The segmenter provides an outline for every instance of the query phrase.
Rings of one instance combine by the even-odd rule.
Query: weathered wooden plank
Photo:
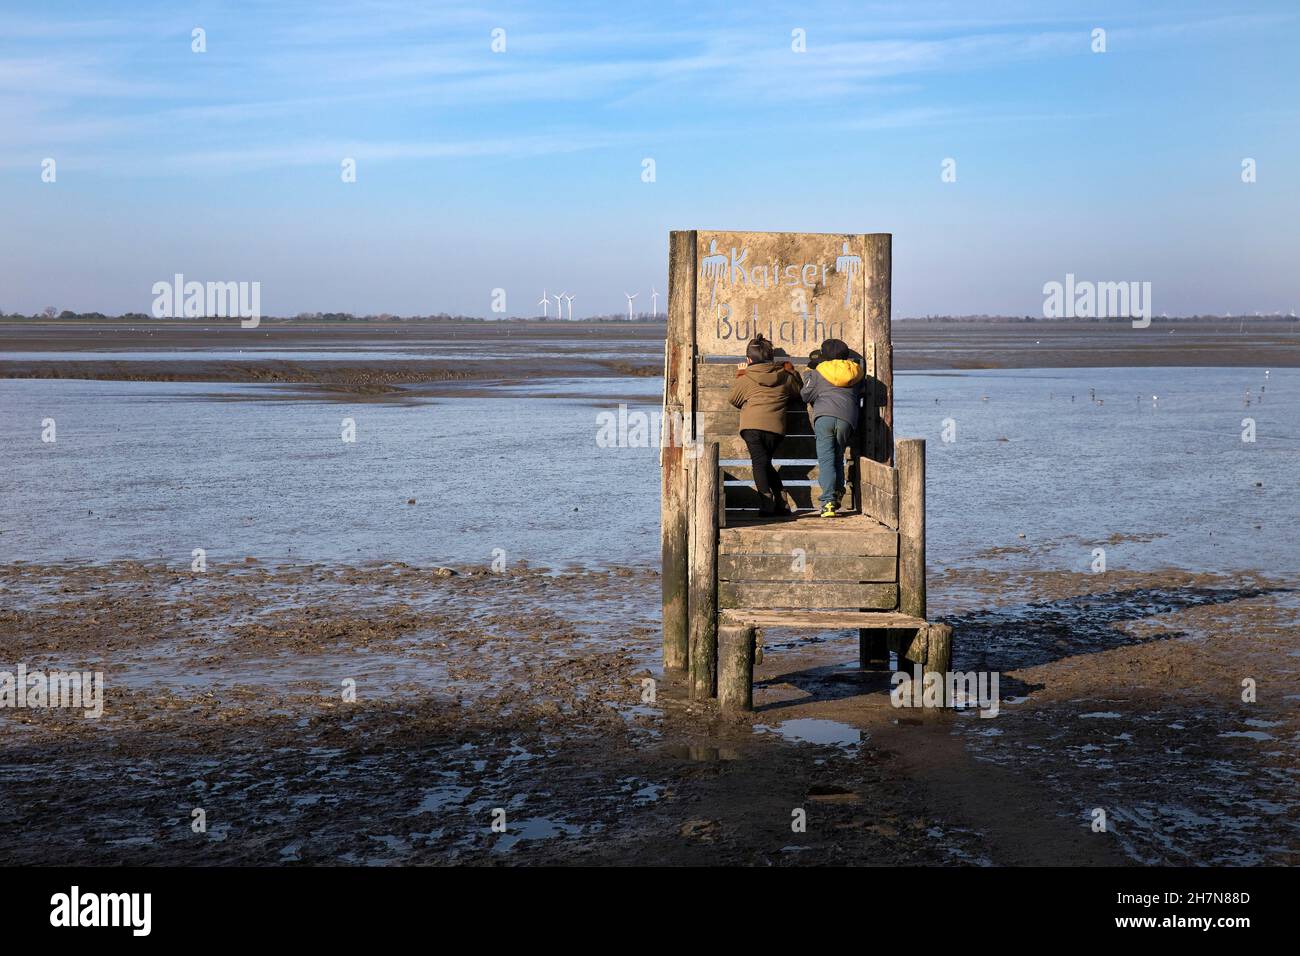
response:
[[[719,412],[736,411],[735,407],[729,403],[731,384],[719,387],[709,387],[701,385],[696,390],[697,412]],[[807,407],[800,399],[790,399],[789,409],[807,415]],[[697,366],[697,372],[708,366]]]
[[[702,362],[697,364],[695,371],[695,378],[697,389],[702,393],[707,390],[725,397],[735,382],[737,367],[735,363],[706,363]]]
[[[781,480],[788,486],[792,482],[799,482],[810,481],[815,483],[819,474],[819,469],[816,464],[788,462],[777,467]],[[727,482],[741,482],[752,483],[753,479],[752,465],[727,465],[722,467],[722,481]]]
[[[718,469],[718,480],[716,484],[716,493],[717,497],[716,506],[716,512],[717,524],[719,531],[727,525],[726,506],[722,471],[720,467]]]
[[[750,486],[724,485],[725,508],[733,513],[733,518],[742,517],[734,512],[751,511],[757,513],[763,503],[756,488]],[[792,503],[796,511],[812,511],[815,502],[809,485],[785,487],[787,504]]]
[[[689,656],[689,637],[688,592],[689,570],[688,478],[681,443],[673,442],[661,449],[661,527],[663,662],[666,670],[679,671],[687,667]],[[664,414],[668,421],[691,415],[692,402],[692,343],[694,339],[696,233],[692,231],[675,231],[670,234],[668,317],[665,366]]]
[[[898,490],[883,488],[877,485],[869,485],[863,481],[858,490],[862,493],[862,512],[889,528],[898,528]],[[866,464],[875,464],[871,459],[863,458],[862,462]]]
[[[927,655],[923,670],[928,673],[936,673],[945,677],[951,668],[951,657],[953,629],[949,624],[932,624],[928,626]],[[944,706],[952,705],[953,701],[945,699]],[[946,678],[943,682],[946,696]]]
[[[888,294],[891,281],[889,263],[880,259],[881,239],[880,235],[870,235],[864,243],[864,323],[861,349],[866,365],[866,386],[859,427],[855,434],[855,478],[856,504],[862,513],[893,529],[897,528],[897,503],[896,477],[874,468],[884,441],[878,423],[878,407],[885,394],[879,377],[882,347],[887,354],[891,330],[888,306]],[[888,629],[877,626],[859,628],[859,667],[864,670],[882,669],[888,665]],[[885,310],[881,316],[879,288],[883,284],[885,292]],[[889,236],[884,236],[884,248],[889,248]]]
[[[878,450],[882,456],[881,460],[892,464],[895,460],[895,435],[893,423],[893,412],[894,398],[892,368],[893,358],[893,350],[891,346],[881,346],[885,358],[881,359],[879,375],[887,376],[887,381],[882,378],[876,380],[879,384],[876,390],[878,405],[877,431],[878,437]]]
[[[760,497],[755,487],[748,485],[724,485],[726,508],[730,510],[757,510],[760,505]],[[812,510],[820,507],[819,498],[821,491],[820,487],[815,485],[785,485],[784,489],[798,510]]]
[[[716,696],[717,656],[717,579],[718,557],[717,545],[719,500],[718,489],[719,472],[717,444],[707,442],[694,459],[694,508],[692,519],[689,609],[690,615],[689,644],[689,672],[690,696],[695,699],[708,699]]]
[[[907,613],[924,618],[926,614],[925,500],[925,441],[921,439],[906,439],[898,442],[899,506],[899,519],[898,523],[900,543],[899,578],[901,602],[900,609]]]
[[[719,579],[736,581],[863,582],[894,583],[897,579],[897,562],[894,556],[882,556],[808,555],[805,549],[789,555],[749,555],[723,554],[718,557],[717,574]]]
[[[859,514],[846,514],[831,520],[821,519],[817,516],[804,514],[791,518],[768,520],[737,521],[734,526],[744,533],[764,535],[780,532],[799,532],[814,540],[830,536],[849,535],[876,532],[895,533],[875,520]]]
[[[796,436],[786,438],[777,449],[776,457],[780,459],[795,460],[816,460],[816,444],[813,436]],[[749,450],[737,433],[733,435],[715,435],[710,437],[719,443],[722,460],[749,461]]]
[[[797,610],[777,611],[764,609],[736,608],[721,611],[722,623],[744,623],[767,629],[784,628],[788,629],[829,630],[856,629],[868,626],[907,629],[925,628],[925,620],[893,611],[801,611]]]
[[[867,343],[873,343],[875,371],[870,381],[868,408],[873,403],[879,408],[877,415],[866,423],[866,433],[863,437],[863,454],[878,461],[893,463],[893,363],[891,337],[892,236],[888,234],[870,234],[865,237],[862,272],[865,315],[863,349],[867,349]]]
[[[697,288],[698,341],[702,355],[743,355],[746,340],[761,332],[777,346],[798,353],[806,353],[831,336],[853,343],[861,336],[863,321],[862,273],[865,255],[863,234],[834,234],[701,231],[699,235],[700,271]],[[801,293],[807,309],[793,310],[794,293]]]
[[[948,707],[954,703],[948,694],[947,676],[951,667],[951,655],[953,639],[953,627],[945,624],[929,624],[916,629],[912,637],[903,641],[903,652],[900,656],[900,669],[915,675],[915,665],[920,665],[922,674],[936,674],[940,678],[935,686],[940,690],[941,706]]]
[[[743,624],[727,623],[720,625],[718,633],[719,652],[718,671],[718,699],[720,709],[731,712],[752,710],[752,696],[755,638],[755,628]]]
[[[697,389],[702,393],[708,392],[714,395],[720,394],[725,399],[736,379],[737,367],[736,363],[723,363],[699,362],[695,369],[695,380]],[[807,373],[807,355],[798,357],[785,357],[781,361],[788,361],[802,379]],[[711,399],[715,404],[717,399]]]
[[[696,406],[699,413],[725,412],[734,409],[729,400],[730,387],[723,387],[711,388],[702,386],[697,387]],[[703,367],[697,366],[696,371],[697,377]]]
[[[889,465],[868,459],[860,463],[860,480],[864,483],[896,493],[897,489],[897,469]]]
[[[928,623],[918,627],[913,633],[901,632],[899,636],[899,644],[900,670],[911,671],[910,663],[919,663],[923,665],[927,658],[928,634]]]
[[[704,440],[715,440],[722,436],[738,435],[740,414],[738,409],[731,408],[727,411],[711,412],[701,412],[696,415],[696,433]],[[786,437],[814,435],[812,425],[805,413],[800,410],[785,413]]]
[[[741,607],[752,608],[869,608],[892,610],[898,607],[898,586],[891,584],[806,583],[769,583],[718,581],[719,606],[725,608]]]
[[[870,556],[896,556],[898,552],[898,534],[887,530],[840,534],[820,533],[797,530],[785,531],[766,531],[760,534],[749,534],[753,527],[733,527],[720,530],[720,551],[724,554],[790,554],[796,548],[803,548],[809,556],[821,555]]]

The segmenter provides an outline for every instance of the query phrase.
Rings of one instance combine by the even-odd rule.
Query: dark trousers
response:
[[[772,464],[772,460],[783,439],[782,435],[758,429],[745,429],[740,431],[740,436],[745,442],[749,451],[756,488],[764,496],[775,499],[778,508],[783,507],[782,493],[784,489],[776,468]]]

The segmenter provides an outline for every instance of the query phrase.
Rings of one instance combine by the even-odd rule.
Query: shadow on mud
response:
[[[953,671],[1000,671],[999,696],[1003,699],[1025,695],[1043,687],[1008,676],[1007,672],[1045,664],[1066,658],[1188,636],[1185,631],[1168,629],[1140,637],[1125,631],[1120,625],[1200,606],[1222,604],[1293,590],[1289,588],[1220,588],[1218,587],[1138,588],[1082,595],[1051,601],[1032,602],[994,610],[944,617],[954,628]],[[756,687],[790,685],[822,702],[869,694],[888,694],[892,685],[889,671],[861,671],[841,663],[781,675],[756,683]],[[810,702],[810,698],[775,702],[756,708],[763,713]]]
[[[1127,632],[1119,625],[1201,606],[1223,604],[1294,590],[1289,588],[1222,588],[1189,586],[1169,588],[1138,588],[1095,594],[1088,594],[1052,601],[1032,602],[1008,608],[953,616],[944,620],[954,626],[954,669],[1007,671],[1042,665],[1061,659],[1185,636],[1185,632],[1171,629],[1141,637]]]

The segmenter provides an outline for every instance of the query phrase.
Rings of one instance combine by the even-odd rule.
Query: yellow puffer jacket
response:
[[[822,361],[816,367],[816,371],[831,385],[837,387],[847,387],[859,381],[863,375],[862,367],[856,361],[845,359]]]

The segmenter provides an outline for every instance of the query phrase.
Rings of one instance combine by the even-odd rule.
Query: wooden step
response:
[[[695,421],[695,436],[701,440],[710,441],[739,434],[740,426],[740,410],[729,406],[727,411],[697,411]],[[813,435],[813,424],[804,408],[799,408],[785,412],[785,434],[787,438]]]
[[[814,512],[803,512],[784,518],[743,517],[733,512],[727,512],[727,527],[719,529],[719,554],[746,554],[793,555],[796,549],[802,549],[806,555],[893,556],[898,554],[899,533],[859,513],[852,513],[832,518],[821,518]]]
[[[777,462],[790,461],[815,462],[817,458],[816,440],[811,434],[786,436],[777,448],[774,458]],[[750,459],[748,447],[738,434],[707,435],[708,441],[716,441],[720,448],[720,460],[747,463]]]
[[[746,534],[755,533],[774,533],[796,531],[800,533],[813,533],[860,534],[874,532],[896,533],[893,529],[858,511],[845,511],[832,518],[822,518],[818,515],[801,514],[779,517],[761,517],[756,514],[728,525],[725,531],[732,532],[741,531]]]
[[[897,560],[895,556],[852,556],[806,553],[795,558],[787,554],[737,554],[723,553],[718,556],[717,574],[720,581],[794,581],[808,583],[824,582],[881,583],[895,583],[897,579]]]
[[[758,519],[760,516],[758,512],[762,500],[754,485],[724,485],[724,492],[729,524]],[[796,509],[812,510],[821,508],[820,500],[821,490],[819,485],[803,485],[785,484],[784,489],[793,501]]]
[[[751,607],[803,609],[878,609],[882,611],[896,610],[899,606],[898,585],[875,583],[821,583],[742,581],[729,581],[719,580],[718,585],[718,605],[722,608]]]
[[[870,628],[918,628],[928,625],[925,619],[897,612],[817,611],[776,611],[767,609],[733,608],[722,612],[721,619],[723,623],[765,628],[776,628],[830,630]]]

